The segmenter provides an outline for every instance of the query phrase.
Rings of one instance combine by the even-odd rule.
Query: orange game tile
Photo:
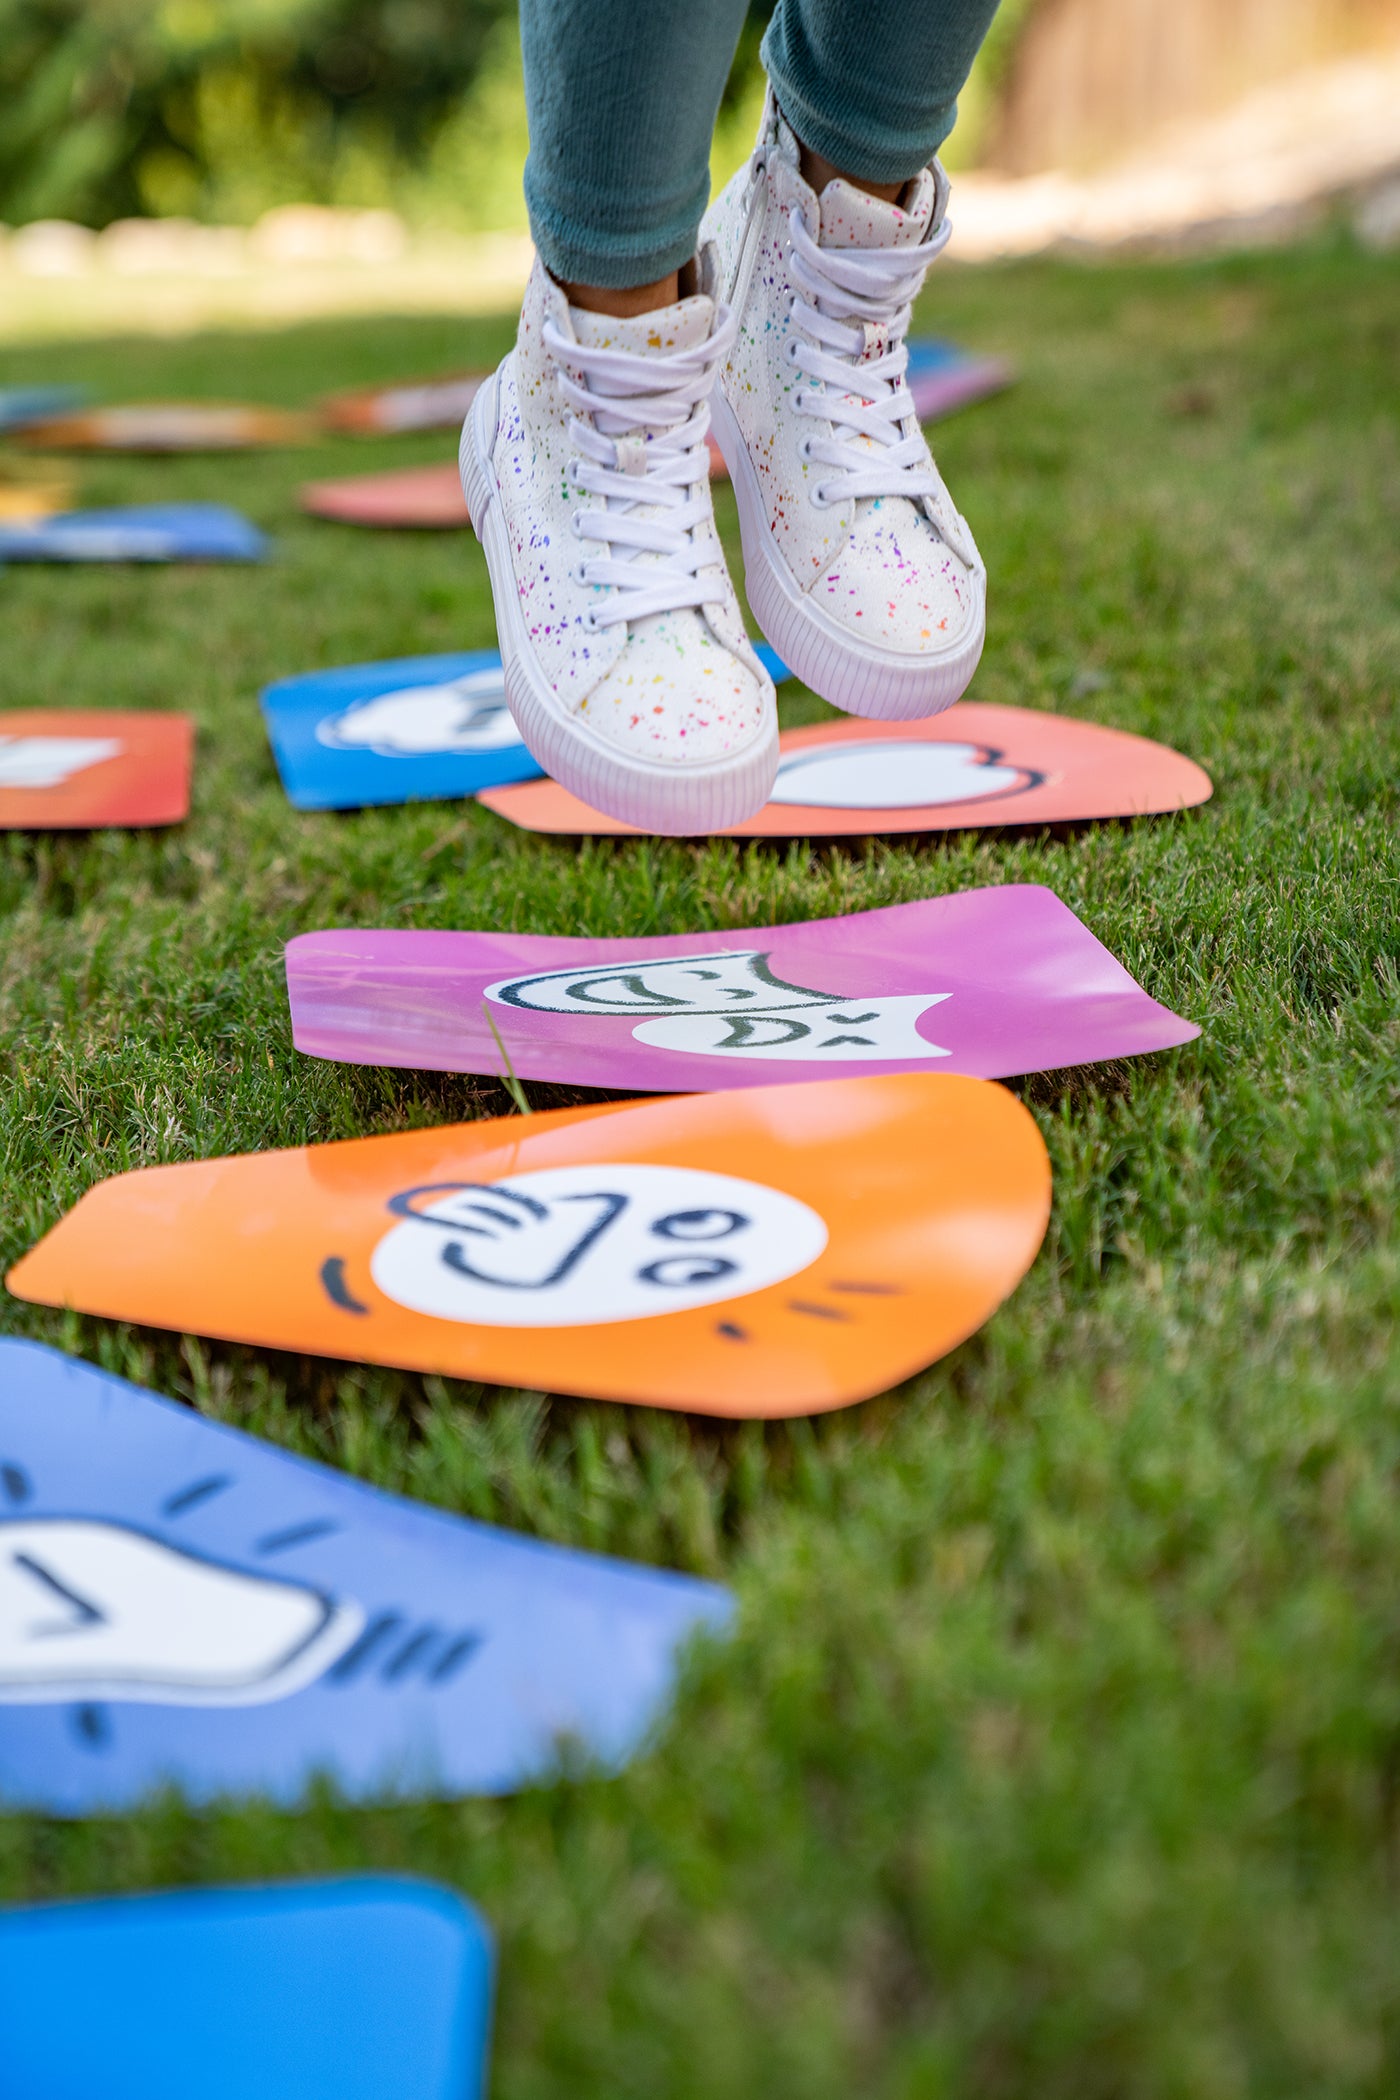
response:
[[[783,732],[778,777],[772,798],[755,816],[725,835],[740,837],[795,837],[890,834],[1134,817],[1191,807],[1210,798],[1213,783],[1199,765],[1170,748],[1140,736],[1044,711],[963,701],[933,719],[891,723],[846,719]],[[565,835],[637,835],[631,826],[593,811],[552,779],[480,791],[480,802],[523,829]]]
[[[1051,1196],[1049,1159],[1033,1117],[1009,1091],[987,1080],[920,1073],[837,1080],[570,1110],[133,1172],[98,1184],[7,1277],[16,1296],[120,1319],[283,1349],[722,1416],[778,1417],[833,1409],[885,1390],[941,1356],[978,1328],[1024,1276],[1045,1234]]]
[[[173,713],[11,709],[0,711],[0,829],[73,829],[157,826],[180,822],[188,812],[195,724],[189,717]]]

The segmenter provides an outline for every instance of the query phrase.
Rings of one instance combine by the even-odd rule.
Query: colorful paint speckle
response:
[[[751,743],[772,711],[771,687],[750,649],[730,580],[722,565],[713,569],[714,603],[593,628],[587,616],[613,589],[580,580],[581,564],[608,556],[604,543],[577,535],[572,521],[601,500],[582,495],[571,478],[573,410],[560,393],[558,363],[544,339],[545,323],[585,347],[659,356],[706,341],[715,313],[709,297],[691,297],[657,313],[626,320],[575,310],[537,261],[526,295],[515,350],[501,368],[493,461],[510,541],[515,580],[532,652],[565,708],[599,738],[639,759],[688,765],[710,762]],[[640,503],[632,513],[639,518],[664,514]]]
[[[884,448],[878,439],[796,406],[802,392],[867,413],[871,393],[834,394],[829,382],[804,371],[806,338],[795,310],[807,297],[794,266],[790,216],[795,206],[823,250],[916,249],[934,232],[938,190],[932,169],[922,170],[899,204],[887,204],[837,178],[816,198],[801,176],[795,138],[775,110],[770,112],[765,164],[755,183],[747,169],[736,176],[706,217],[701,241],[713,244],[722,294],[740,307],[739,339],[720,380],[754,470],[773,541],[799,590],[834,623],[868,648],[907,657],[954,647],[977,618],[980,565],[971,538],[940,482],[933,498],[889,494],[826,499],[824,487],[841,471],[809,455],[813,444],[840,442],[852,458],[878,464]],[[864,329],[860,354],[838,358],[854,369],[885,357],[900,339],[894,318],[846,322]],[[905,438],[918,432],[912,416],[897,427]],[[925,449],[921,467],[934,471]]]

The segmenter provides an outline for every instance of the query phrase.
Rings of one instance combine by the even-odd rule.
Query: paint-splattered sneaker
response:
[[[551,775],[598,811],[649,830],[680,835],[704,833],[744,821],[766,802],[779,760],[774,687],[748,641],[712,516],[706,440],[715,374],[733,339],[733,319],[704,291],[643,317],[619,319],[575,309],[537,261],[525,298],[516,349],[478,394],[463,431],[460,458],[464,493],[490,572],[509,706],[528,748]]]
[[[887,204],[836,178],[818,196],[802,177],[797,142],[770,94],[755,154],[710,208],[701,230],[701,252],[717,294],[737,315],[738,333],[714,402],[714,429],[737,495],[750,606],[764,633],[800,678],[829,702],[857,716],[902,720],[936,714],[962,695],[979,661],[985,633],[985,571],[974,541],[934,465],[905,381],[910,308],[948,235],[946,178],[936,160],[907,186],[901,204]]]

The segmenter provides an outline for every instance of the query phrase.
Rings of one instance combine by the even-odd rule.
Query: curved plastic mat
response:
[[[500,656],[492,650],[399,659],[337,667],[280,680],[263,690],[260,704],[283,786],[295,806],[306,809],[342,809],[471,797],[485,786],[540,778],[542,769],[521,740],[507,706]],[[776,683],[791,675],[767,644],[757,650]]]
[[[543,772],[520,738],[506,704],[501,659],[495,651],[475,651],[348,665],[281,679],[262,691],[260,704],[281,780],[291,802],[302,809],[340,809],[469,797],[485,786],[534,779]]]
[[[188,814],[195,725],[190,717],[168,713],[17,709],[0,711],[0,829],[34,830],[163,825],[181,821]]]
[[[18,442],[35,449],[148,453],[212,452],[278,446],[300,446],[317,436],[316,421],[308,415],[251,405],[177,402],[123,405],[28,421],[17,434]]]
[[[1136,1054],[1189,1041],[1200,1030],[1151,999],[1052,890],[1036,885],[1008,885],[842,917],[785,926],[647,938],[578,939],[495,932],[339,930],[297,936],[285,951],[294,1040],[308,1054],[354,1063],[502,1074],[504,1053],[515,1076],[574,1085],[666,1091],[730,1088],[924,1067],[996,1077]]]
[[[908,383],[921,422],[936,421],[1014,384],[1014,369],[1005,360],[967,351],[943,339],[914,339],[909,340]]]
[[[0,1973],[3,1977],[5,2090],[15,2100],[192,2100],[414,2100],[483,2100],[494,1964],[490,1938],[477,1914],[450,1890],[404,1877],[366,1876],[268,1887],[218,1888],[51,1904],[0,1912]]]
[[[95,563],[249,562],[265,559],[270,546],[264,535],[239,513],[217,504],[186,503],[60,513],[25,522],[0,524],[0,562]]]
[[[450,375],[446,376],[337,394],[322,402],[321,417],[328,429],[363,435],[394,434],[428,430],[459,429],[486,374]]]
[[[731,1608],[723,1590],[685,1577],[546,1543],[410,1502],[289,1454],[40,1345],[0,1339],[0,1800],[69,1816],[128,1809],[166,1784],[194,1802],[257,1794],[291,1807],[322,1774],[353,1800],[506,1792],[557,1769],[561,1737],[571,1738],[596,1766],[615,1770],[636,1750],[669,1699],[678,1647],[698,1628],[723,1626]]]
[[[0,432],[13,432],[40,421],[53,419],[79,407],[87,390],[74,386],[58,385],[54,386],[32,386],[0,387]]]
[[[834,1408],[886,1390],[974,1332],[1023,1276],[1042,1241],[1051,1202],[1049,1157],[1032,1116],[1006,1089],[974,1078],[908,1072],[570,1110],[131,1173],[98,1184],[7,1277],[16,1296],[116,1318],[287,1349],[725,1416],[777,1417]]]
[[[1134,817],[1186,808],[1208,800],[1213,790],[1209,777],[1196,763],[1147,738],[1046,712],[964,701],[931,720],[895,724],[842,720],[785,732],[775,797],[751,819],[726,834],[740,838],[891,834]],[[593,811],[552,780],[481,792],[483,804],[523,829],[565,835],[640,835],[624,824]]]
[[[470,518],[456,465],[450,463],[388,470],[303,484],[298,496],[302,508],[309,514],[341,523],[391,529],[470,529]]]

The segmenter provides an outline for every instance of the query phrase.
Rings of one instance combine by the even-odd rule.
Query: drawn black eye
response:
[[[683,1288],[714,1282],[737,1272],[738,1264],[719,1256],[677,1254],[662,1258],[642,1268],[638,1273],[639,1279],[667,1288]]]
[[[667,1239],[686,1241],[710,1241],[724,1238],[745,1227],[752,1221],[743,1214],[718,1208],[706,1208],[673,1213],[654,1221],[650,1228],[653,1233]]]

